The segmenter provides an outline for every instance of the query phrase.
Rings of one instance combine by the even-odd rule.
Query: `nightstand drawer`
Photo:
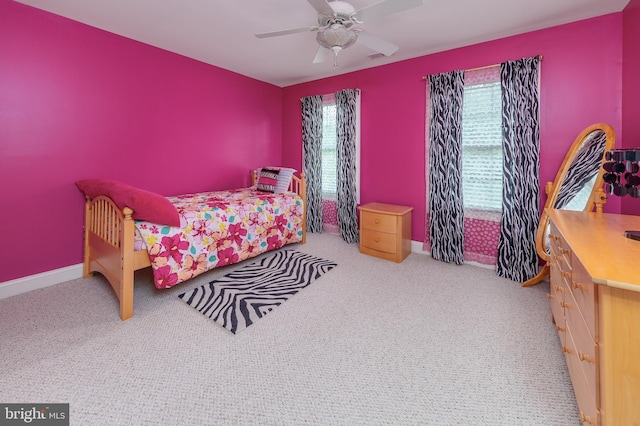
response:
[[[361,217],[362,221],[361,227],[364,228],[376,231],[390,233],[395,235],[397,228],[397,217],[392,215],[375,213],[371,212],[363,212]]]
[[[372,249],[389,253],[396,253],[397,249],[396,238],[398,237],[394,234],[392,234],[369,230],[371,231],[366,232],[361,235],[361,242],[363,246]]]

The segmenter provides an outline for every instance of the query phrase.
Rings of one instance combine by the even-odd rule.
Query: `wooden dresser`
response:
[[[583,424],[621,426],[640,425],[640,241],[624,238],[624,230],[640,230],[640,217],[632,216],[547,209],[550,219],[550,297],[552,313],[573,385]]]
[[[380,203],[369,203],[359,207],[360,215],[360,252],[366,254],[400,263],[411,253],[411,215],[413,208],[411,207]]]

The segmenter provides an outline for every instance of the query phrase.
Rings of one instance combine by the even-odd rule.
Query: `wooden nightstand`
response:
[[[411,253],[411,217],[412,207],[380,203],[369,203],[359,207],[360,213],[360,252],[366,254],[400,263]]]

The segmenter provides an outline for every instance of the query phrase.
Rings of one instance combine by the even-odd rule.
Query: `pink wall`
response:
[[[377,201],[414,206],[412,239],[423,241],[425,222],[425,153],[424,144],[425,122],[425,83],[421,77],[430,74],[479,67],[530,56],[543,55],[541,78],[541,186],[553,179],[569,147],[577,135],[589,125],[600,122],[610,123],[619,133],[622,125],[621,103],[622,12],[600,17],[396,63],[285,88],[283,110],[283,161],[296,167],[301,167],[302,158],[300,97],[329,93],[345,88],[358,88],[362,90],[361,109],[361,203]],[[620,200],[611,198],[605,208],[612,212],[620,212]]]
[[[623,12],[623,63],[622,80],[624,89],[622,102],[623,108],[623,132],[624,146],[628,148],[640,147],[640,78],[640,54],[638,54],[640,43],[640,0],[631,0]],[[622,200],[622,214],[640,215],[640,200],[624,196]]]
[[[0,176],[1,212],[0,282],[80,263],[82,258],[83,197],[73,184],[76,180],[95,177],[114,178],[167,195],[193,191],[238,187],[249,183],[249,169],[280,161],[282,133],[282,89],[106,32],[8,0],[0,0]]]
[[[301,168],[300,97],[355,87],[362,89],[362,202],[379,201],[415,206],[412,239],[421,241],[424,227],[424,74],[483,66],[542,53],[541,183],[552,180],[566,150],[580,130],[596,122],[608,122],[619,132],[622,124],[622,13],[615,14],[463,48],[282,89],[62,18],[9,0],[0,0],[0,183],[3,245],[0,249],[0,282],[82,262],[82,197],[72,182],[89,177],[115,178],[165,194],[242,186],[248,183],[248,169],[272,162]],[[637,23],[636,0],[632,0],[623,20]],[[625,71],[636,72],[639,67],[625,54]],[[625,29],[625,53],[630,52],[628,41],[639,33]],[[620,211],[620,201],[611,199],[605,208],[614,212]],[[635,120],[631,112],[625,115],[625,124]]]

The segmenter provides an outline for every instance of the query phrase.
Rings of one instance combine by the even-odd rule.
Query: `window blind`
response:
[[[335,197],[337,190],[337,154],[336,117],[336,106],[334,102],[333,104],[325,104],[323,107],[323,126],[322,149],[322,192],[324,196]]]
[[[502,204],[502,176],[503,170],[502,157],[502,140],[501,91],[500,82],[486,82],[484,83],[473,83],[465,85],[462,121],[462,178],[463,200],[465,209],[500,211]]]

